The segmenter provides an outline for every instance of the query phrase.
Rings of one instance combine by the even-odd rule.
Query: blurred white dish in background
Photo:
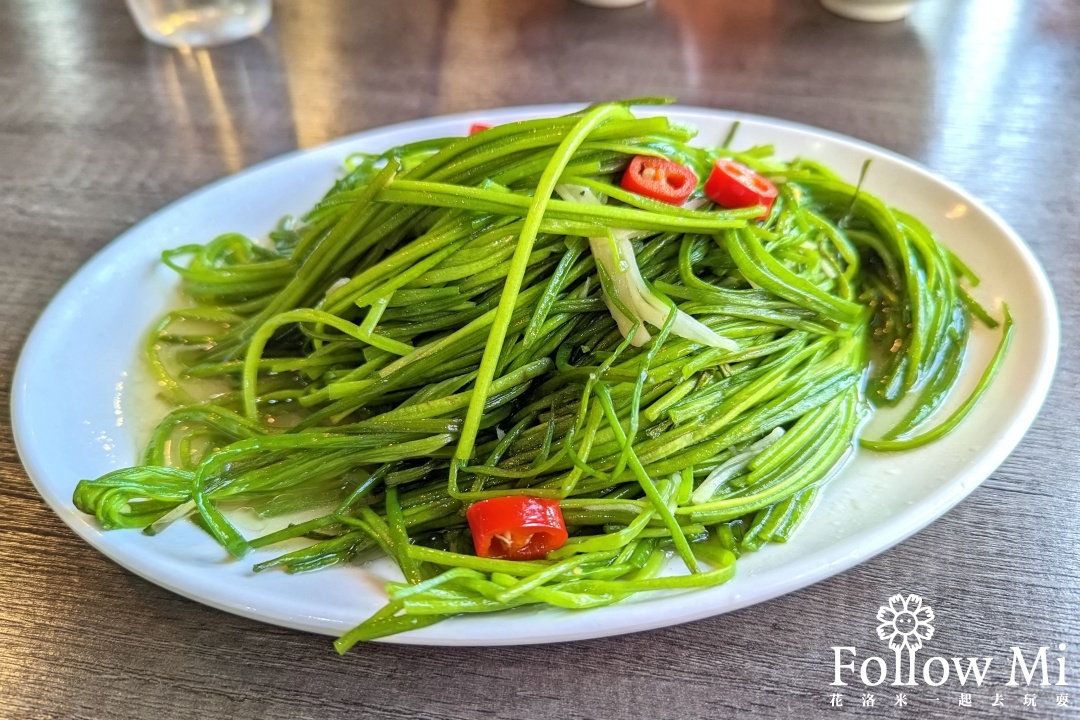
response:
[[[843,17],[864,22],[888,22],[900,20],[910,14],[913,4],[913,0],[821,0],[822,6],[834,13]]]
[[[583,4],[597,7],[612,8],[628,7],[634,5],[641,4],[646,0],[579,0],[577,1]]]

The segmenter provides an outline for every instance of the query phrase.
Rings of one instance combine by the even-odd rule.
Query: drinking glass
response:
[[[147,39],[160,44],[172,46],[208,46],[224,44],[256,34],[266,26],[271,17],[271,0],[126,0],[129,9],[139,29]]]

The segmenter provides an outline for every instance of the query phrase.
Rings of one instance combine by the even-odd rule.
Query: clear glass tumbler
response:
[[[129,9],[139,29],[146,38],[157,43],[176,47],[183,46],[208,46],[224,44],[256,34],[266,26],[271,16],[271,0],[126,0]]]

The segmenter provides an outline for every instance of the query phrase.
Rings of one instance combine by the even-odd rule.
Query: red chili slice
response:
[[[531,560],[543,557],[549,552],[560,547],[566,542],[568,535],[558,500],[525,496],[506,496],[479,501],[469,508],[466,515],[472,534],[476,552],[479,557],[515,560]]]
[[[696,188],[698,180],[697,176],[690,168],[665,158],[638,155],[632,159],[620,182],[622,188],[631,192],[663,202],[675,205],[682,204]]]
[[[765,208],[765,213],[755,219],[766,219],[778,194],[777,188],[768,180],[746,166],[732,160],[722,158],[717,160],[705,184],[705,195],[723,207],[731,209],[750,207],[762,204]]]
[[[470,128],[469,133],[470,136],[483,131],[491,128],[492,126],[486,124],[480,123],[473,123]]]

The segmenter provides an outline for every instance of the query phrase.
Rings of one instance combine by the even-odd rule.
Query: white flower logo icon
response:
[[[928,605],[923,605],[922,597],[915,594],[904,596],[897,594],[889,598],[888,604],[880,607],[876,617],[881,623],[877,628],[877,633],[880,638],[888,642],[889,647],[898,653],[905,647],[912,651],[919,650],[925,641],[931,640],[935,628],[929,623],[934,619],[934,613]]]

